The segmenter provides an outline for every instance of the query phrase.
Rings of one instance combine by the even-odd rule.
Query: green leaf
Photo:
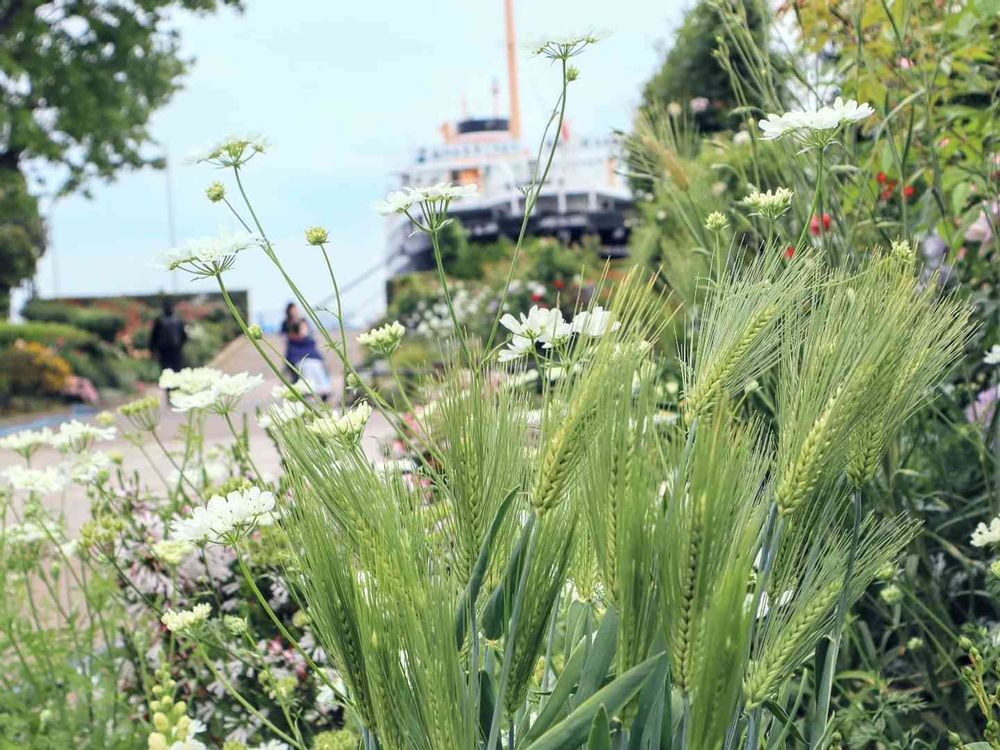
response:
[[[579,687],[573,699],[574,705],[578,705],[594,694],[603,683],[616,653],[619,618],[616,611],[609,608],[606,612],[594,640],[593,645],[583,667],[580,679]]]
[[[479,706],[479,730],[485,742],[485,738],[489,735],[495,701],[495,695],[491,675],[485,670],[480,670],[478,674],[480,699]]]
[[[528,750],[560,750],[582,744],[585,740],[594,719],[599,710],[604,709],[611,715],[616,715],[641,688],[645,682],[667,658],[665,651],[639,664],[604,687],[573,711],[562,721],[550,729],[528,746]]]
[[[588,650],[589,633],[586,639],[580,641],[573,651],[552,691],[527,734],[523,735],[522,742],[529,742],[536,738],[553,724],[560,714],[578,681]]]
[[[602,705],[597,713],[591,726],[590,732],[587,744],[587,750],[611,750],[611,745],[610,726],[608,716],[604,706]]]
[[[491,640],[498,640],[503,633],[508,620],[507,613],[507,604],[513,600],[520,574],[531,530],[531,525],[527,524],[509,561],[502,580],[491,596],[484,611],[482,621],[482,631],[484,636]]]
[[[517,494],[516,488],[510,492],[500,504],[490,527],[485,537],[465,593],[463,596],[456,615],[455,628],[457,648],[461,649],[464,642],[469,620],[469,612],[474,609],[483,580],[489,564],[490,553],[497,535]]]
[[[799,728],[789,716],[784,709],[772,700],[765,700],[763,705],[782,725],[788,728],[791,735],[798,741],[806,745],[807,743]]]

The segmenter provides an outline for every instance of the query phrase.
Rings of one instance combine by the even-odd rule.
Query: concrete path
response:
[[[228,345],[210,365],[228,373],[248,372],[265,376],[264,383],[244,398],[237,413],[232,414],[234,424],[240,429],[245,414],[250,437],[251,451],[254,461],[262,473],[277,476],[280,471],[280,461],[272,442],[259,426],[255,415],[258,408],[273,403],[271,391],[279,382],[249,341],[241,337]],[[124,455],[124,465],[129,470],[138,470],[150,488],[160,491],[163,485],[157,474],[169,477],[174,470],[169,461],[151,439],[145,447],[153,463],[144,456],[142,450],[119,435],[116,440],[99,444],[96,448],[108,452],[119,452]],[[52,499],[65,514],[68,532],[72,538],[90,515],[83,490],[75,485],[61,498]],[[183,450],[184,442],[181,432],[188,415],[170,410],[165,395],[161,395],[162,411],[159,433],[169,451],[179,453]],[[391,428],[377,412],[372,415],[362,443],[367,454],[375,460],[381,455],[381,442],[391,434]],[[207,415],[205,425],[205,445],[228,444],[233,440],[223,417]],[[76,418],[86,421],[79,411],[67,410],[40,418],[35,415],[26,416],[23,421],[27,427],[41,426],[40,421],[55,430],[59,423]],[[64,457],[53,449],[46,448],[37,452],[32,460],[32,467],[41,468],[59,463]],[[334,385],[335,394],[340,392],[343,376],[341,363],[331,353],[328,357],[328,365]],[[20,456],[8,451],[0,451],[0,468],[23,462]],[[270,337],[270,343],[280,350],[282,345],[278,337]],[[128,426],[124,418],[118,417],[119,432]],[[351,360],[358,361],[359,351],[354,351]],[[154,386],[148,393],[160,393]]]

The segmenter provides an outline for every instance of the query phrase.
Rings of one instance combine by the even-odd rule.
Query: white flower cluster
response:
[[[116,437],[117,431],[114,427],[100,427],[74,420],[60,424],[59,430],[51,437],[51,444],[63,453],[83,453],[98,441],[111,441]]]
[[[162,388],[170,389],[170,400],[172,408],[176,411],[187,411],[195,409],[208,409],[220,414],[225,414],[233,410],[241,398],[263,382],[263,376],[249,374],[245,372],[230,375],[208,367],[185,368],[178,372],[167,369],[162,373],[159,383]]]
[[[405,327],[397,321],[395,321],[361,334],[357,338],[358,343],[386,356],[390,355],[398,348],[401,343],[406,331]]]
[[[171,524],[171,539],[196,543],[204,541],[221,544],[225,544],[246,533],[259,523],[267,524],[271,522],[271,514],[275,506],[275,499],[272,493],[254,486],[242,491],[232,491],[225,497],[217,495],[210,498],[206,506],[195,508],[190,517],[176,520]]]
[[[113,464],[112,458],[108,454],[98,451],[79,453],[69,462],[67,468],[69,476],[74,482],[84,485],[96,484],[109,473]]]
[[[304,416],[307,407],[300,401],[294,400],[285,400],[265,408],[258,418],[258,423],[261,428],[266,430]]]
[[[51,445],[53,434],[47,427],[40,430],[25,430],[0,437],[0,449],[10,450],[20,454],[27,459],[40,448],[46,445]]]
[[[402,190],[390,192],[384,200],[376,202],[373,207],[381,214],[386,215],[409,212],[415,204],[426,203],[447,205],[453,200],[476,196],[478,189],[475,184],[455,185],[447,183],[438,183],[432,186],[424,188],[407,187]]]
[[[181,540],[172,539],[170,540],[162,540],[154,544],[151,549],[154,556],[166,565],[174,566],[178,565],[189,555],[195,550],[194,545],[189,542]]]
[[[318,418],[309,426],[309,430],[322,437],[334,439],[347,444],[356,444],[361,437],[372,413],[372,407],[366,402],[361,402],[343,415],[334,414],[330,416]]]
[[[179,610],[167,609],[162,615],[161,620],[168,630],[175,633],[186,633],[205,622],[210,614],[212,609],[210,604],[204,603],[195,605],[191,610]]]
[[[990,522],[988,526],[981,521],[971,535],[971,545],[978,547],[983,547],[992,544],[1000,543],[1000,517],[995,517]]]
[[[792,190],[783,187],[779,187],[772,191],[761,192],[757,191],[750,194],[744,198],[743,203],[751,209],[753,213],[773,221],[786,212],[790,206],[794,194]]]
[[[841,97],[837,97],[833,105],[820,107],[816,110],[794,110],[780,115],[769,113],[767,119],[759,121],[763,140],[775,140],[785,135],[789,134],[805,143],[820,145],[831,140],[842,125],[858,122],[871,116],[875,111],[868,103],[860,104],[854,99],[845,101]]]
[[[195,157],[194,161],[207,163],[222,167],[239,167],[246,163],[257,154],[264,153],[268,146],[265,140],[259,137],[243,135],[245,136],[231,136]]]
[[[409,314],[405,316],[402,320],[408,330],[412,330],[415,334],[426,337],[444,337],[454,333],[454,323],[443,297],[436,300],[421,300]],[[452,306],[456,317],[460,323],[479,319],[492,311],[488,309],[488,305],[495,300],[495,291],[487,286],[471,287],[459,282],[454,284],[449,283],[452,299]]]
[[[6,545],[27,545],[47,540],[59,540],[63,531],[55,524],[45,521],[28,520],[19,524],[11,524],[0,528],[0,537]],[[65,549],[69,552],[68,545],[61,545]]]
[[[533,350],[536,344],[541,344],[543,349],[549,349],[567,342],[573,334],[594,337],[601,336],[620,327],[620,323],[612,319],[611,313],[600,306],[577,313],[571,322],[566,322],[558,309],[542,308],[536,305],[532,307],[526,315],[522,313],[518,318],[506,313],[499,322],[513,334],[506,348],[499,352],[499,361],[506,362],[516,360]]]
[[[990,365],[996,365],[1000,364],[1000,344],[994,344],[985,354],[983,358],[983,363]]]
[[[55,467],[51,467],[44,469],[33,469],[21,466],[11,466],[4,470],[2,475],[5,481],[12,489],[30,493],[34,493],[42,495],[55,493],[65,489],[67,482],[66,476]]]
[[[202,238],[191,241],[183,247],[169,250],[163,255],[162,264],[168,270],[183,270],[199,277],[207,277],[219,275],[232,267],[238,253],[259,243],[256,237],[248,233],[234,233],[212,238]]]

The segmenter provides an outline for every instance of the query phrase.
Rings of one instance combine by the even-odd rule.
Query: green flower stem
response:
[[[556,121],[555,135],[542,173],[539,180],[533,179],[525,196],[525,211],[520,229],[493,324],[484,351],[488,351],[492,348],[507,299],[510,287],[531,216],[539,191],[547,179],[561,135],[566,109],[569,80],[567,73],[567,60],[562,58],[562,88],[556,107],[556,112],[549,118],[540,141],[538,157],[540,157],[545,143],[545,138],[554,120]],[[541,162],[538,158],[536,164]]]
[[[220,682],[229,694],[266,727],[281,739],[299,750],[308,750],[306,746],[278,728],[240,694],[226,677],[222,675],[211,660],[200,646],[196,645],[195,650],[214,677]]]
[[[810,739],[810,748],[814,749],[822,747],[827,731],[833,680],[848,609],[849,586],[854,573],[860,533],[862,510],[862,495],[860,487],[855,487],[853,495],[853,505],[854,515],[848,562],[838,603],[834,628],[829,637],[830,642],[825,657],[822,674],[817,687],[815,711]]]
[[[503,705],[512,662],[519,621],[523,604],[527,580],[538,539],[537,515],[533,513],[529,518],[528,525],[529,540],[521,570],[505,640],[504,653],[499,684],[496,689],[494,708],[486,748],[494,748],[499,738]]]
[[[324,242],[320,246],[329,274],[334,291],[337,310],[336,315],[341,337],[341,355],[344,365],[345,373],[342,397],[342,402],[344,399],[343,394],[346,393],[346,374],[355,372],[350,362],[347,338],[344,324],[342,300],[339,286]]]
[[[150,433],[165,456],[173,467],[179,474],[178,486],[173,493],[175,496],[180,490],[180,485],[186,482],[194,492],[195,497],[203,500],[200,491],[186,475],[181,465],[180,466],[169,452],[156,430],[154,428]]]
[[[238,565],[245,579],[250,586],[256,598],[284,638],[288,641],[289,645],[301,654],[309,667],[334,693],[340,695],[338,691],[323,669],[321,669],[286,628],[269,604],[257,585],[254,577],[245,562],[242,555],[237,551],[236,557]]]
[[[439,234],[448,205],[447,200],[441,208],[440,214],[434,215],[426,215],[427,223],[432,244],[439,280],[441,284],[446,304],[464,356],[470,367],[473,365],[465,331],[458,319],[454,309],[450,291],[444,269],[442,252],[440,247]]]
[[[223,415],[225,421],[228,426],[230,431],[234,438],[238,447],[250,469],[254,472],[259,483],[263,481],[261,472],[253,460],[249,447],[246,435],[240,435],[232,421],[230,413],[227,410]]]
[[[815,216],[821,201],[821,189],[823,176],[824,162],[824,154],[825,146],[817,146],[818,157],[816,181],[816,185],[811,206],[795,246],[797,252],[801,251],[805,240],[808,234],[811,220]],[[820,217],[820,231],[823,232],[823,226],[822,217]]]

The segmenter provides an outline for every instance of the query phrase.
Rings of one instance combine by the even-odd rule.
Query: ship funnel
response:
[[[510,103],[509,124],[509,132],[513,140],[519,140],[521,135],[521,125],[518,72],[517,65],[517,51],[516,30],[514,20],[513,0],[504,0],[507,58],[509,94]]]

